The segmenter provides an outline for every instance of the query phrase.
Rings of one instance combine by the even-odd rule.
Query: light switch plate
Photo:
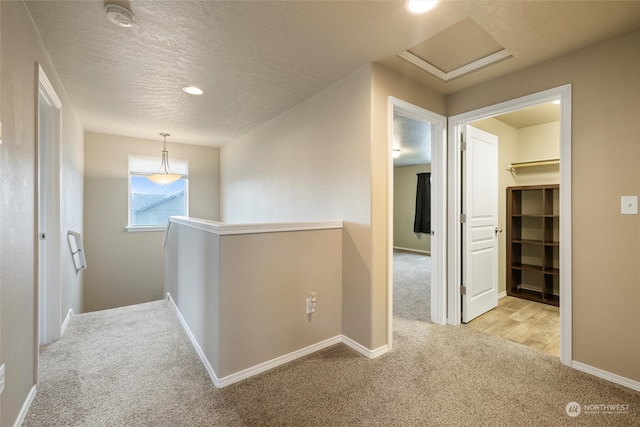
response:
[[[638,215],[638,196],[621,196],[621,214],[626,215]]]

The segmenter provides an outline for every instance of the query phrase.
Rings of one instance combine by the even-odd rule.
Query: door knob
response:
[[[495,233],[498,234],[496,233],[501,233],[503,231],[502,228],[498,227],[495,227]]]

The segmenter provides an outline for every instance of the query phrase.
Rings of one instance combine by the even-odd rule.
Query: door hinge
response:
[[[460,216],[460,221],[462,224],[466,223],[466,214],[462,213]]]
[[[465,151],[467,147],[467,144],[465,140],[461,140],[460,145],[460,149],[461,151]]]
[[[465,296],[466,294],[466,286],[461,286],[461,295]]]

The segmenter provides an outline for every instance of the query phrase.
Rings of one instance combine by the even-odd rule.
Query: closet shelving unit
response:
[[[507,295],[558,306],[560,285],[559,276],[559,185],[540,185],[507,187]]]
[[[511,172],[515,172],[521,168],[535,167],[546,166],[554,166],[559,165],[559,158],[550,158],[548,159],[544,159],[529,161],[525,161],[513,162],[507,165],[507,170]]]

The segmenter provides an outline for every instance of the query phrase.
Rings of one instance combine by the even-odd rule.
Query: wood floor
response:
[[[518,298],[506,296],[500,299],[498,307],[469,322],[467,326],[490,335],[499,336],[536,349],[548,354],[559,357],[560,322],[559,317],[559,308]]]

